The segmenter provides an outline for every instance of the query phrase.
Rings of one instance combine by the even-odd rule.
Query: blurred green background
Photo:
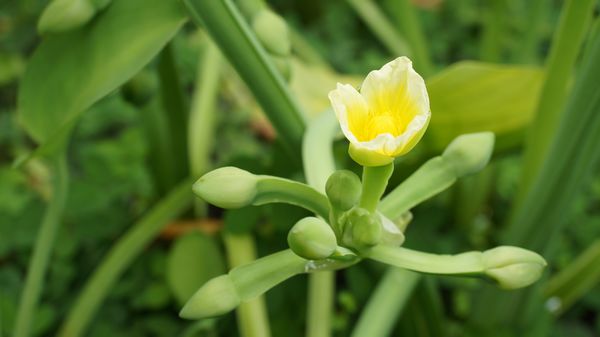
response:
[[[501,233],[519,189],[522,146],[527,125],[533,117],[542,80],[542,68],[558,25],[563,1],[489,0],[415,0],[410,3],[423,34],[416,46],[413,34],[394,1],[297,1],[271,0],[268,5],[285,19],[291,30],[290,87],[311,117],[328,107],[326,95],[338,81],[358,85],[365,74],[397,56],[403,42],[411,46],[417,70],[426,77],[432,102],[432,123],[427,136],[415,151],[399,162],[390,186],[394,186],[460,133],[492,129],[498,133],[497,152],[490,167],[416,208],[407,246],[439,253],[485,248],[502,242]],[[207,34],[188,21],[161,53],[136,75],[93,105],[79,118],[71,134],[67,154],[70,177],[66,203],[32,330],[34,336],[55,336],[86,281],[114,243],[189,173],[185,147],[187,121],[180,130],[162,135],[160,126],[180,108],[186,117],[204,70],[199,65],[209,45]],[[238,336],[234,314],[199,323],[182,320],[176,315],[191,291],[228,268],[220,233],[252,235],[259,257],[287,247],[285,238],[290,227],[307,212],[290,206],[272,205],[227,211],[200,205],[169,222],[134,261],[112,287],[86,331],[85,336]],[[50,169],[43,157],[35,157],[17,169],[12,164],[35,149],[38,144],[27,134],[17,117],[17,94],[29,59],[41,40],[35,25],[47,1],[25,0],[0,2],[0,336],[11,336],[32,250],[51,191]],[[223,61],[206,168],[235,165],[253,172],[302,179],[302,174],[274,136],[273,128],[234,69]],[[471,325],[481,283],[476,279],[425,277],[393,329],[392,336],[529,336],[510,327]],[[553,245],[548,277],[563,271],[587,249],[583,270],[600,266],[597,240],[600,236],[600,176],[596,162],[594,172],[567,207],[561,210],[567,219]],[[333,335],[348,336],[384,270],[381,265],[365,262],[337,273]],[[600,275],[593,275],[569,287],[573,302],[557,311],[549,336],[600,336]],[[297,276],[266,294],[272,336],[304,336],[306,316],[306,276]],[[347,157],[345,141],[338,141],[333,149],[339,166],[359,170]],[[375,5],[395,30],[380,29],[368,6]],[[544,305],[550,312],[556,302],[551,300]],[[468,59],[490,63],[459,62]],[[473,103],[472,97],[489,98]],[[426,41],[426,48],[417,46],[419,41]],[[182,95],[175,104],[170,99]],[[75,87],[72,96],[81,94]]]

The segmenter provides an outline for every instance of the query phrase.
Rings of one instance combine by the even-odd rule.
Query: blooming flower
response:
[[[338,83],[337,88],[329,93],[329,98],[345,136],[350,142],[349,152],[352,158],[363,166],[378,166],[388,164],[396,157],[404,154],[411,150],[422,137],[428,125],[431,115],[428,96],[423,78],[412,68],[412,62],[406,57],[400,57],[383,66],[380,70],[370,72],[363,82],[359,93],[352,85]]]

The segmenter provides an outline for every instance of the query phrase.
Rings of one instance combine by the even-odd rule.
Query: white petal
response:
[[[346,139],[353,143],[357,143],[358,141],[355,135],[350,131],[348,111],[352,109],[354,111],[361,111],[368,112],[368,107],[366,101],[362,96],[355,88],[348,84],[337,83],[337,88],[331,91],[328,96]]]

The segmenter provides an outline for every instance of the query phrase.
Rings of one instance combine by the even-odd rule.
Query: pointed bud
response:
[[[223,167],[210,172],[206,174],[196,181],[193,186],[193,190],[196,195],[208,202],[219,207],[228,209],[235,208],[240,208],[251,204],[257,192],[257,185],[259,178],[255,175],[247,171],[234,167]]]
[[[270,53],[279,56],[289,56],[291,49],[291,43],[289,37],[287,24],[279,15],[268,9],[263,9],[256,13],[252,21],[252,27],[259,40]]]
[[[200,319],[218,316],[228,312],[236,308],[241,302],[234,285],[229,275],[222,275],[210,280],[195,293],[188,301],[180,312],[179,316],[186,319]]]
[[[92,18],[96,12],[95,6],[89,0],[54,0],[45,8],[38,23],[38,30],[40,33],[59,32],[70,30],[82,26]]]
[[[482,259],[486,275],[496,281],[500,287],[507,289],[514,289],[527,286],[538,280],[547,264],[543,257],[534,252],[522,248],[509,246],[500,246],[483,252]]]
[[[337,242],[335,234],[329,225],[321,219],[314,217],[306,217],[297,222],[290,231],[287,238],[288,244],[292,251],[297,255],[303,258],[311,260],[318,260],[327,258],[333,254],[337,247]]]
[[[458,177],[476,173],[485,167],[488,163],[493,152],[495,137],[492,132],[481,132],[479,133],[465,134],[457,137],[451,142],[442,154],[443,160],[450,162],[455,169]]]
[[[343,211],[347,211],[358,203],[361,193],[361,182],[358,176],[352,172],[347,170],[338,170],[329,177],[326,184],[326,193],[332,206],[337,209]]]

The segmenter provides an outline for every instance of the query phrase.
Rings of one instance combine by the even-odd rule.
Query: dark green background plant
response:
[[[316,114],[288,86],[270,52],[255,35],[247,7],[258,1],[113,1],[81,30],[39,37],[34,27],[47,2],[30,0],[0,3],[0,328],[0,335],[13,336],[27,271],[42,219],[54,206],[56,233],[33,321],[24,322],[35,336],[238,336],[233,314],[214,321],[191,323],[177,317],[187,286],[173,281],[194,274],[198,283],[223,272],[226,255],[236,255],[214,235],[215,224],[201,219],[221,219],[216,228],[227,237],[245,237],[255,244],[258,257],[284,248],[288,229],[307,213],[289,206],[273,205],[222,212],[193,202],[190,180],[212,167],[234,165],[256,173],[277,175],[302,180],[299,149],[304,123]],[[499,243],[520,244],[543,253],[550,263],[548,281],[514,294],[483,288],[476,282],[450,278],[413,280],[411,276],[386,273],[378,264],[363,263],[336,274],[331,323],[333,336],[349,336],[372,294],[399,277],[413,281],[414,289],[392,287],[398,300],[390,304],[388,325],[391,335],[430,336],[518,336],[535,321],[540,335],[592,336],[600,333],[597,238],[600,233],[598,158],[598,18],[594,16],[595,1],[445,1],[429,9],[423,1],[270,1],[269,6],[289,24],[293,56],[306,64],[361,76],[404,52],[428,81],[433,117],[427,136],[415,151],[398,162],[390,186],[394,186],[458,134],[495,128],[498,147],[491,167],[414,209],[408,247],[443,253],[472,249],[485,249]],[[305,277],[296,277],[265,296],[271,335],[302,336],[305,330],[307,286]],[[523,144],[532,152],[549,154],[527,168],[530,190],[520,188]],[[358,170],[346,157],[344,141],[333,145],[337,166]],[[240,30],[218,27],[233,7]],[[276,142],[257,109],[259,103],[280,136]],[[196,18],[195,10],[214,16],[215,22],[204,20],[199,27],[187,18]],[[549,104],[556,110],[550,121],[528,125],[533,118],[543,120]],[[57,169],[63,153],[66,159],[68,176],[62,178]],[[56,196],[57,181],[64,183],[64,206]],[[214,135],[198,142],[187,136],[209,131]],[[188,114],[207,117],[190,125]],[[482,60],[496,64],[457,63],[464,60]],[[195,228],[174,235],[165,229]],[[192,256],[195,263],[176,258],[177,254]],[[251,44],[231,43],[244,35]],[[538,210],[524,216],[519,207]],[[174,219],[193,220],[191,227]],[[295,86],[293,65],[290,86]]]

